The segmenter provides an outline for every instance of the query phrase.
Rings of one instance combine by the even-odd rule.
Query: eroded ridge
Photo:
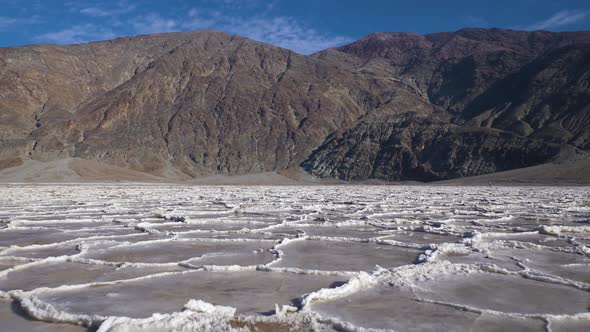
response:
[[[400,331],[461,330],[590,331],[590,190],[586,188],[454,187],[402,186],[282,186],[268,187],[151,185],[7,185],[0,187],[0,322],[11,331],[90,331],[297,330],[391,330]]]

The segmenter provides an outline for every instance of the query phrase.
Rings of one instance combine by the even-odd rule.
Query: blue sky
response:
[[[195,0],[140,1],[136,0],[82,0],[78,1],[30,0],[0,0],[0,46],[9,46],[40,43],[69,44],[108,39],[124,36],[162,32],[216,29],[266,42],[307,54],[330,47],[348,43],[372,32],[387,31],[398,31],[424,33],[456,30],[465,27],[493,27],[530,30],[541,29],[555,31],[590,30],[590,1],[520,0],[505,1],[463,0],[412,1],[378,0]]]

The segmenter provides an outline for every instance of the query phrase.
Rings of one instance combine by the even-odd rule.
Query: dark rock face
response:
[[[439,109],[437,115],[446,114],[449,120],[418,117],[406,118],[381,114],[360,120],[348,129],[333,135],[309,157],[303,166],[313,174],[323,177],[337,177],[342,179],[435,180],[483,174],[540,164],[549,161],[565,149],[588,149],[590,124],[590,33],[576,33],[524,32],[501,30],[464,29],[454,33],[445,33],[422,36],[413,34],[385,33],[374,34],[336,51],[330,50],[314,56],[328,60],[341,58],[341,52],[363,60],[354,63],[357,70],[390,76],[409,86]]]
[[[378,33],[349,45],[306,57],[287,50],[218,32],[208,31],[124,38],[112,41],[69,46],[36,46],[0,49],[0,167],[12,167],[27,159],[50,160],[72,157],[96,160],[161,176],[199,176],[213,174],[241,174],[280,170],[301,166],[316,176],[345,179],[434,180],[482,174],[545,163],[564,150],[590,148],[590,33],[559,33],[471,29],[428,35]]]
[[[401,180],[412,180],[431,181],[485,174],[530,166],[547,162],[561,151],[562,147],[556,144],[548,144],[542,141],[525,138],[508,132],[486,128],[463,128],[459,126],[427,118],[420,118],[408,113],[409,116],[398,116],[371,118],[358,121],[353,127],[332,136],[304,162],[304,167],[319,176],[347,179],[362,180],[374,178],[394,181]]]

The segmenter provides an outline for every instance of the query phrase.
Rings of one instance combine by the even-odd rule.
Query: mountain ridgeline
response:
[[[485,174],[575,158],[590,149],[590,32],[553,33],[541,31],[529,32],[494,29],[466,29],[455,32],[424,35],[408,33],[377,33],[340,48],[330,49],[308,56],[241,37],[210,31],[150,35],[68,46],[38,45],[0,49],[0,170],[22,165],[30,160],[51,161],[72,158],[89,160],[171,179],[186,179],[216,174],[233,175],[278,171],[301,167],[315,177],[351,180],[367,179],[433,181]]]

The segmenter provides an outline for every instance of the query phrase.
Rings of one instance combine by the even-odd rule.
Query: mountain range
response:
[[[0,48],[0,174],[30,169],[47,170],[37,165],[61,165],[67,160],[67,170],[83,177],[102,172],[105,179],[117,179],[119,174],[142,174],[151,179],[185,180],[215,175],[234,175],[299,170],[314,177],[344,180],[433,181],[469,177],[546,164],[576,165],[581,160],[586,162],[590,145],[590,32],[570,32],[522,31],[476,28],[423,35],[411,33],[374,33],[351,44],[306,56],[281,48],[213,30],[140,36],[76,45],[40,45]]]

